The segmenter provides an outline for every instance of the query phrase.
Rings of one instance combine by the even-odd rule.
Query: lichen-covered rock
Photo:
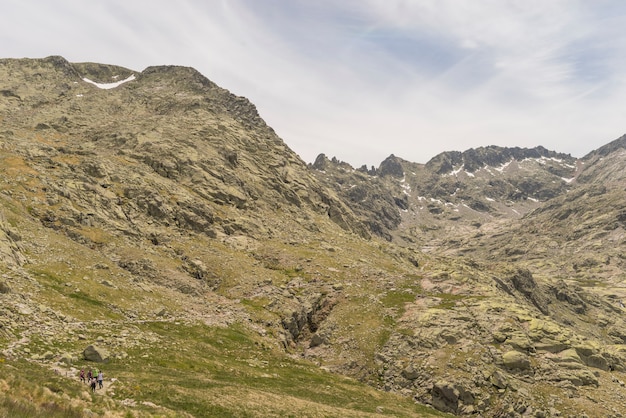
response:
[[[110,356],[109,352],[105,349],[101,347],[94,345],[90,345],[84,349],[83,354],[84,359],[88,361],[96,362],[100,363],[101,362],[106,362],[109,360]]]
[[[524,354],[517,351],[509,351],[504,353],[502,357],[503,363],[506,368],[518,370],[526,370],[530,368],[530,361],[527,355]]]
[[[582,364],[582,360],[578,354],[577,350],[572,348],[564,350],[558,354],[558,358],[560,362],[573,363]]]

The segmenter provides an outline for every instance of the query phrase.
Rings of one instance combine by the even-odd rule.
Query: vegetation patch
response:
[[[411,400],[379,392],[357,381],[323,371],[313,364],[292,359],[271,348],[266,347],[260,339],[241,326],[217,328],[200,325],[178,325],[170,323],[145,323],[145,328],[161,336],[160,350],[151,350],[149,357],[144,357],[141,351],[129,350],[129,360],[115,360],[106,366],[108,375],[119,379],[115,398],[150,402],[175,410],[184,410],[192,414],[205,415],[209,411],[216,416],[353,416],[366,416],[383,410],[382,415],[403,416],[445,416],[415,404]],[[185,341],[169,345],[168,341]],[[310,415],[310,411],[321,411]]]

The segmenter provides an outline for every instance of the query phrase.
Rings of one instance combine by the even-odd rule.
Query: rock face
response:
[[[58,56],[39,60],[0,60],[0,336],[3,358],[73,365],[80,356],[89,361],[149,362],[149,350],[167,346],[178,353],[186,341],[165,341],[159,335],[181,324],[200,324],[227,329],[256,346],[242,364],[272,364],[275,353],[307,360],[301,367],[321,367],[454,414],[490,417],[547,416],[615,416],[626,409],[626,331],[623,276],[626,229],[624,168],[626,161],[623,137],[580,160],[539,147],[531,149],[489,147],[444,153],[421,165],[392,155],[377,167],[354,169],[347,163],[321,155],[308,167],[261,118],[254,104],[221,88],[191,68],[160,66],[138,72],[115,66],[90,63],[72,64]],[[211,349],[231,353],[229,344],[211,341]],[[102,89],[97,84],[123,81],[114,88]],[[49,347],[62,347],[69,352],[58,355]],[[85,339],[98,342],[84,349]],[[132,354],[144,350],[147,359]]]

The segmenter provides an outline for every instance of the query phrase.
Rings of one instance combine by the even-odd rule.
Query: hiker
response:
[[[83,368],[82,370],[81,368],[79,376],[81,382],[84,383],[86,382],[85,376],[85,372]]]
[[[94,377],[92,377],[90,381],[90,383],[91,391],[94,392],[96,391],[96,378]]]
[[[103,372],[100,370],[97,376],[98,385],[101,390],[103,387]]]
[[[93,377],[92,371],[90,368],[88,371],[87,377],[87,381],[90,382],[91,382],[92,377]]]

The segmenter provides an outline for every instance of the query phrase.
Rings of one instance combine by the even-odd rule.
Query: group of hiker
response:
[[[81,369],[79,376],[81,382],[89,384],[92,392],[96,392],[96,384],[100,390],[103,388],[103,371],[96,368],[92,371],[93,370],[89,369],[86,375],[85,370]]]

